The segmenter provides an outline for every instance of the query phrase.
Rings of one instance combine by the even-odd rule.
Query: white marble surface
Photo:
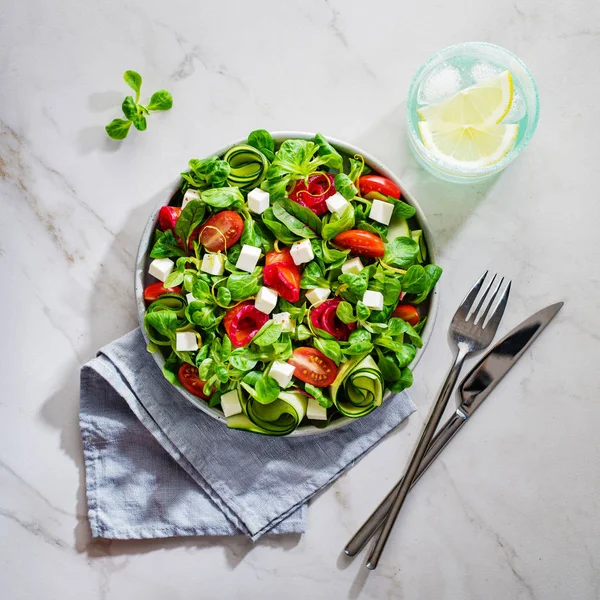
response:
[[[600,597],[599,317],[600,207],[598,194],[600,6],[595,0],[486,2],[365,2],[336,0],[207,2],[6,0],[0,4],[0,251],[2,334],[0,372],[0,579],[3,599],[79,599],[362,598],[591,600]],[[301,537],[265,538],[253,546],[244,539],[195,539],[117,543],[91,542],[86,522],[77,416],[79,368],[98,348],[136,325],[132,292],[133,259],[139,235],[151,208],[191,156],[201,156],[255,128],[317,130],[365,147],[395,170],[421,203],[436,236],[445,273],[441,282],[442,302],[437,329],[417,372],[412,395],[421,411],[310,506],[307,533]],[[540,87],[542,107],[539,129],[524,155],[491,185],[452,187],[422,172],[406,149],[403,103],[412,74],[428,56],[445,46],[472,38],[495,42],[516,52],[531,67]],[[454,308],[473,279],[488,266],[514,278],[514,288],[502,333],[545,304],[563,299],[563,311],[413,492],[378,570],[367,575],[361,559],[350,563],[339,556],[344,543],[401,471],[452,355],[444,333]],[[169,113],[151,116],[146,133],[133,132],[122,145],[106,139],[102,126],[117,115],[125,91],[120,74],[129,67],[142,72],[146,94],[164,86],[174,94],[175,106]]]

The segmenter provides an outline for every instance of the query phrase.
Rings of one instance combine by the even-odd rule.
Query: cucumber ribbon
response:
[[[239,145],[232,148],[225,154],[224,159],[230,166],[230,173],[227,179],[232,186],[238,186],[242,191],[247,191],[259,186],[263,180],[269,165],[267,158],[257,149],[248,145]]]
[[[343,365],[331,387],[331,395],[335,406],[340,413],[347,417],[355,418],[364,416],[382,404],[384,387],[384,381],[381,371],[373,359],[370,355],[358,355]]]
[[[268,404],[262,404],[250,396],[241,402],[243,413],[232,416],[227,418],[227,424],[229,428],[253,432],[266,435],[279,436],[288,435],[296,429],[306,414],[307,406],[307,397],[297,392],[288,392],[282,391],[276,400]]]
[[[149,337],[152,342],[158,345],[165,346],[170,346],[173,340],[160,333],[148,322],[147,315],[157,311],[169,311],[174,312],[177,318],[177,324],[176,329],[183,330],[191,327],[185,316],[185,311],[187,303],[182,295],[172,293],[168,293],[162,295],[147,308],[144,324]]]

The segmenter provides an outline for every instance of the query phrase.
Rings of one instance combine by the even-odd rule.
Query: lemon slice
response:
[[[518,124],[498,125],[500,124],[464,125],[452,123],[422,121],[418,125],[424,145],[431,153],[451,166],[470,169],[490,166],[500,161],[514,146],[518,132]]]
[[[496,76],[462,90],[451,97],[441,102],[425,106],[418,110],[420,117],[426,121],[439,121],[474,125],[499,123],[506,116],[510,109],[513,99],[514,89],[511,73],[507,70]]]

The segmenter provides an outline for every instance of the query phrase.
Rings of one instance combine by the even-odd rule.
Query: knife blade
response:
[[[484,356],[470,371],[459,386],[459,391],[462,401],[456,411],[434,437],[421,464],[413,483],[411,489],[441,452],[483,402],[500,381],[536,339],[563,306],[564,302],[558,302],[537,312],[514,328],[491,349]],[[400,480],[346,545],[344,552],[349,556],[354,556],[362,549],[384,521],[403,480]]]

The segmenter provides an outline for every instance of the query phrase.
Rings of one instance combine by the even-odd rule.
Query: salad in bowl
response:
[[[435,313],[435,286],[442,272],[432,261],[430,241],[422,214],[386,168],[360,150],[317,134],[278,135],[257,129],[244,140],[209,158],[191,160],[172,198],[152,217],[140,244],[136,282],[139,311],[148,350],[162,367],[163,375],[199,408],[226,422],[230,428],[268,435],[311,434],[337,427],[376,410],[388,395],[409,388],[413,380],[411,369],[428,336]]]

